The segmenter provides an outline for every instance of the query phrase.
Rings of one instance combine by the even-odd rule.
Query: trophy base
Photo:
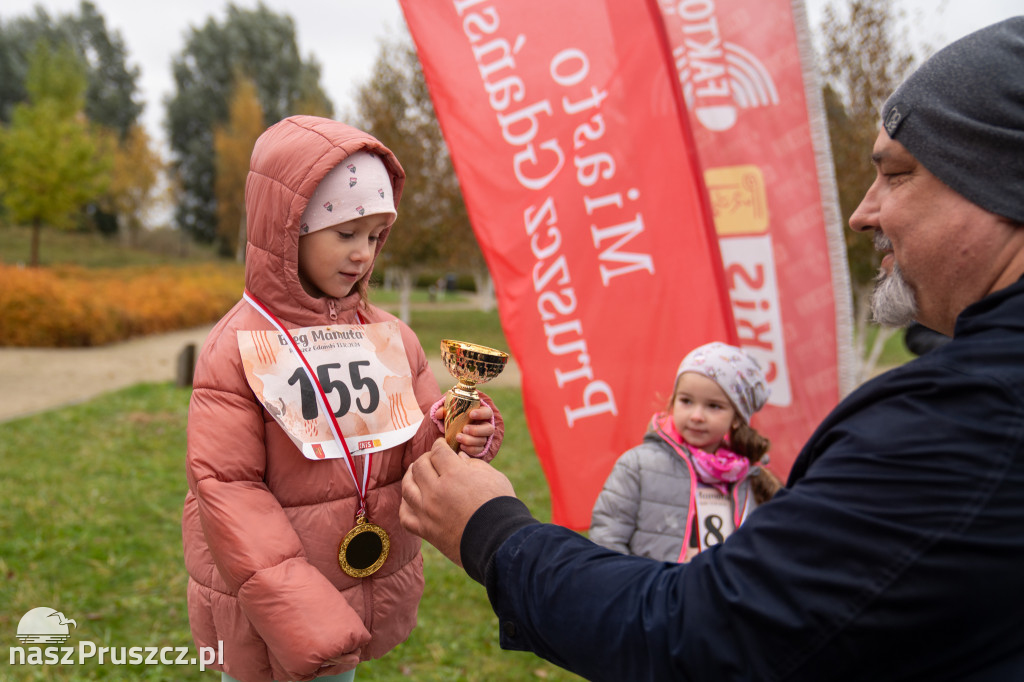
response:
[[[466,390],[457,386],[448,391],[445,395],[444,403],[445,411],[445,438],[448,445],[457,452],[459,447],[456,437],[469,421],[469,412],[481,404],[479,393],[474,389]]]

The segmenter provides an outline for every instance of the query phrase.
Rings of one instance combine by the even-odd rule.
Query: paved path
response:
[[[178,356],[189,343],[195,344],[197,353],[213,325],[191,329],[145,337],[101,347],[74,349],[46,349],[0,348],[0,422],[91,399],[104,393],[144,382],[175,381]],[[442,391],[448,389],[454,382],[441,362],[439,352],[432,354],[427,350],[432,369]],[[490,384],[501,386],[518,386],[520,375],[514,361],[510,360],[509,367]]]
[[[67,349],[33,348],[0,348],[0,421],[32,414],[61,406],[85,401],[104,393],[144,382],[174,381],[177,356],[188,343],[195,343],[200,348],[212,325],[192,329],[149,336],[99,347]]]

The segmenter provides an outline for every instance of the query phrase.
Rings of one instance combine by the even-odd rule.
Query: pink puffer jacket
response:
[[[381,569],[368,578],[351,578],[340,569],[337,556],[340,542],[354,524],[359,499],[344,459],[307,460],[255,397],[244,374],[235,332],[270,328],[270,324],[242,300],[212,329],[197,364],[188,422],[187,493],[183,517],[184,560],[190,577],[187,590],[190,623],[196,647],[214,647],[222,640],[226,672],[244,682],[310,679],[321,672],[321,664],[353,651],[363,660],[379,657],[407,638],[415,624],[423,583],[420,540],[402,529],[398,521],[402,476],[409,465],[441,434],[428,417],[413,438],[400,446],[374,454],[367,497],[367,517],[390,534],[390,553]],[[300,116],[283,120],[263,133],[254,148],[246,189],[248,231],[246,288],[278,317],[287,328],[356,323],[357,308],[367,324],[395,319],[391,314],[361,303],[358,293],[341,300],[312,298],[302,289],[297,272],[298,222],[314,189],[329,170],[359,148],[381,155],[390,173],[397,206],[405,175],[392,153],[373,137],[344,124],[314,117]],[[424,416],[441,394],[416,335],[400,323],[417,399]],[[496,413],[496,431],[489,453],[497,451],[504,428]]]

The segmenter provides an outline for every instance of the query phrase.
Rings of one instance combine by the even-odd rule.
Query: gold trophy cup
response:
[[[445,438],[449,446],[454,450],[458,451],[457,435],[469,420],[468,413],[479,405],[481,401],[475,386],[495,378],[503,371],[508,359],[508,354],[492,348],[467,342],[446,339],[441,341],[441,354],[443,362],[451,375],[459,382],[445,394],[444,402],[445,412]]]

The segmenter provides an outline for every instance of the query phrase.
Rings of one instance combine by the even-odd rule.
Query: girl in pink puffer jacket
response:
[[[254,682],[315,679],[342,674],[349,680],[358,661],[379,657],[403,641],[414,627],[423,585],[420,540],[403,529],[398,520],[402,477],[407,467],[440,436],[441,395],[420,343],[407,325],[367,302],[366,289],[375,260],[392,229],[405,175],[395,156],[374,137],[339,122],[298,115],[275,124],[260,137],[253,150],[246,188],[247,232],[245,295],[210,332],[197,363],[188,421],[187,494],[182,518],[190,626],[197,647],[222,645],[223,678]],[[490,460],[500,443],[504,426],[487,397],[458,437],[464,452]]]

